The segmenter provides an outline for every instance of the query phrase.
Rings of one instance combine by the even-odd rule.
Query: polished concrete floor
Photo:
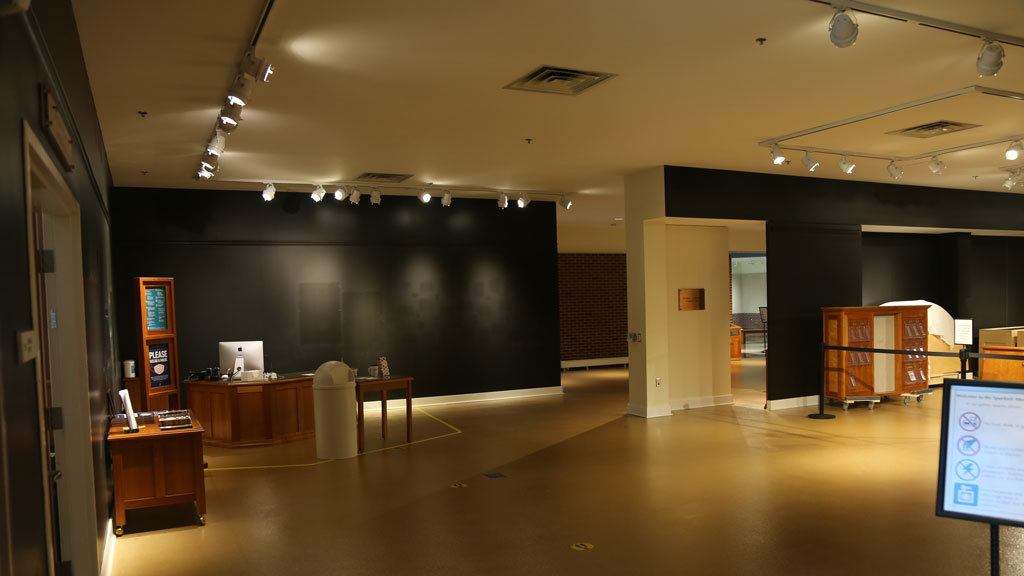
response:
[[[677,412],[670,417],[647,420],[623,415],[627,400],[626,370],[604,369],[564,373],[564,395],[480,403],[436,406],[414,411],[415,445],[402,447],[404,418],[394,417],[388,442],[373,436],[372,451],[353,459],[316,463],[312,440],[262,449],[207,449],[208,525],[199,527],[189,506],[130,512],[125,535],[116,540],[115,575],[370,574],[460,575],[553,574],[735,574],[768,575],[817,574],[979,575],[989,573],[988,526],[934,516],[941,393],[917,403],[885,402],[872,411],[857,405],[829,422],[807,419],[807,409],[768,412],[754,406],[732,405]],[[1003,574],[1024,574],[1024,548],[1019,528],[1002,528]],[[744,369],[734,370],[734,392],[743,388]]]

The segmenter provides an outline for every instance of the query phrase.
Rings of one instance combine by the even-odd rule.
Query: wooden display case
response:
[[[874,399],[890,395],[906,395],[928,388],[928,369],[927,356],[923,354],[888,354],[852,351],[825,350],[825,397],[845,402]],[[825,345],[846,347],[892,349],[926,352],[928,347],[928,306],[885,306],[881,307],[848,307],[822,308],[823,322],[823,337]]]
[[[743,330],[740,326],[734,325],[730,327],[730,360],[741,360],[743,357],[742,347],[743,339]]]
[[[152,411],[178,407],[180,393],[177,354],[177,339],[174,285],[174,278],[161,278],[143,277],[136,278],[137,290],[134,296],[134,306],[137,330],[137,355],[136,364],[137,382],[125,377],[124,384],[131,394],[136,389],[134,396],[138,396],[139,404],[132,404],[136,411]]]

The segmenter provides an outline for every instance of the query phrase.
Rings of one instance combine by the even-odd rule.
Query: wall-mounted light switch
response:
[[[661,378],[659,377],[660,378],[656,378],[656,387],[660,387],[661,385]]]

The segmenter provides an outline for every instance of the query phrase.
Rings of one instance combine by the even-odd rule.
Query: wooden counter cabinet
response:
[[[205,524],[206,504],[202,436],[204,429],[194,416],[191,429],[160,430],[157,422],[145,423],[137,433],[129,433],[121,426],[113,426],[108,433],[107,439],[112,461],[112,474],[114,486],[114,514],[115,534],[120,536],[126,523],[126,510],[190,502],[194,501],[200,525]]]

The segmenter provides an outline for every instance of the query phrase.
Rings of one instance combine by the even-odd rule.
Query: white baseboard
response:
[[[770,411],[775,410],[813,406],[817,406],[819,398],[818,395],[782,399],[778,400],[767,400],[766,409]]]
[[[116,542],[116,537],[113,533],[113,519],[109,519],[107,523],[104,539],[104,544],[100,567],[100,576],[112,576],[113,572],[114,558],[114,554]]]
[[[670,404],[673,411],[690,409],[721,405],[733,404],[733,396],[730,394],[717,396],[706,396],[672,399]]]
[[[639,405],[631,403],[627,405],[627,414],[644,418],[651,418],[668,416],[672,416],[672,409],[670,404],[650,405]]]
[[[561,386],[551,387],[511,390],[467,394],[429,397],[413,398],[413,407],[420,407],[449,404],[490,401],[553,395],[558,395],[563,393]],[[405,398],[401,399],[388,399],[388,409],[405,408]],[[380,401],[364,402],[364,411],[372,411],[381,409]]]
[[[628,365],[630,359],[628,357],[619,357],[592,359],[565,361],[560,361],[560,367],[563,369],[587,367],[600,366]]]

